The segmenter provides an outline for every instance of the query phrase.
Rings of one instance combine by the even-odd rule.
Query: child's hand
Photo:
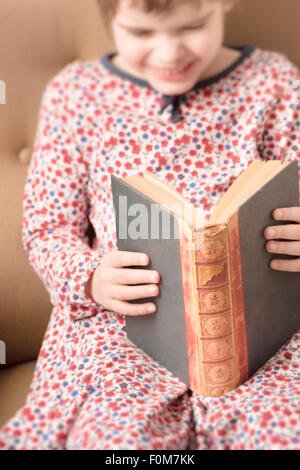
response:
[[[296,222],[296,224],[290,224],[271,226],[267,227],[264,232],[264,237],[270,241],[266,245],[267,251],[271,253],[277,253],[298,256],[300,256],[300,207],[288,207],[286,208],[278,208],[273,211],[273,218],[276,220],[284,220]],[[295,272],[300,272],[300,258],[295,259],[275,259],[270,263],[270,267],[277,270]],[[271,240],[269,239],[280,239],[295,240],[293,241],[286,241],[282,242],[275,240]]]
[[[119,313],[132,316],[142,315],[155,312],[156,308],[154,303],[133,304],[125,301],[135,299],[156,296],[159,294],[159,287],[155,284],[160,282],[160,276],[158,272],[144,269],[139,269],[125,268],[129,266],[148,265],[150,261],[148,255],[141,253],[114,250],[104,255],[101,262],[95,270],[86,287],[86,292],[95,302],[109,310]],[[135,286],[126,285],[129,284],[144,284],[149,282],[149,285]],[[155,307],[150,311],[148,310],[149,306]]]

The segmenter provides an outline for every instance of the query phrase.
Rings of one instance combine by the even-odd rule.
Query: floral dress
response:
[[[22,241],[30,264],[45,285],[53,307],[26,402],[0,430],[0,449],[125,449],[130,450],[157,449],[300,449],[300,331],[295,333],[277,353],[243,385],[219,398],[196,396],[177,377],[127,340],[124,316],[107,310],[86,296],[83,288],[105,253],[117,248],[110,175],[122,177],[148,170],[177,190],[204,212],[207,222],[217,201],[253,159],[269,159],[292,160],[300,157],[300,99],[297,90],[299,71],[283,54],[247,46],[239,47],[240,57],[222,73],[198,83],[184,95],[172,97],[162,96],[145,81],[125,73],[111,63],[112,53],[97,60],[73,62],[67,65],[48,83],[43,95],[35,144],[24,192]],[[89,236],[92,227],[95,237]]]

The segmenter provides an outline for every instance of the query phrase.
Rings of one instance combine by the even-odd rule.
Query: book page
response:
[[[282,163],[279,161],[271,160],[273,161],[263,162],[260,168],[253,166],[250,175],[250,180],[247,178],[242,178],[243,174],[235,181],[225,194],[223,198],[221,198],[220,203],[216,212],[214,211],[211,218],[211,223],[226,223],[228,219],[238,208],[245,201],[285,167],[290,163],[288,162]],[[225,195],[227,196],[225,201]],[[254,175],[253,172],[253,167],[254,169]],[[234,188],[231,190],[234,185]]]
[[[210,220],[213,224],[222,214],[226,208],[234,199],[238,197],[239,192],[241,191],[241,187],[244,187],[252,181],[257,175],[261,170],[265,162],[258,160],[253,160],[250,164],[236,179],[225,193],[218,202],[215,207],[213,211]]]
[[[158,204],[182,218],[185,217],[188,224],[193,227],[194,207],[190,205],[189,201],[180,199],[179,201],[173,194],[168,193],[163,189],[156,186],[151,182],[145,179],[138,175],[133,175],[133,176],[121,178],[124,182],[143,194]]]

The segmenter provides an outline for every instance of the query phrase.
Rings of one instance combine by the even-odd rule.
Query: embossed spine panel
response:
[[[199,351],[201,375],[201,395],[216,397],[224,394],[235,388],[239,381],[234,330],[234,324],[229,265],[228,227],[223,225],[205,227],[203,247],[195,251],[196,256],[195,265],[197,279],[198,303],[198,313],[199,319],[198,323]]]
[[[182,285],[186,331],[188,363],[189,369],[189,388],[200,395],[202,391],[201,364],[199,355],[200,349],[200,339],[198,333],[198,309],[197,280],[195,266],[196,246],[198,240],[196,235],[185,225],[183,220],[178,217],[179,240],[180,254]]]

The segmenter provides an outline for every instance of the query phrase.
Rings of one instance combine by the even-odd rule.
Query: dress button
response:
[[[25,148],[21,150],[18,156],[20,163],[24,165],[28,165],[30,163],[31,157],[31,152],[29,148]]]

